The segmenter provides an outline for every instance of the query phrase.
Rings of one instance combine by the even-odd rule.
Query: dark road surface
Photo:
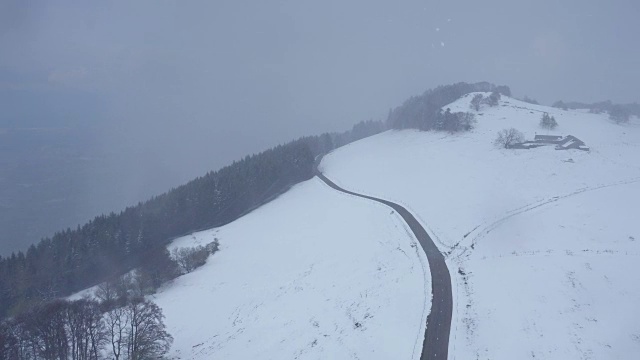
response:
[[[427,324],[420,360],[442,360],[447,359],[452,310],[452,301],[451,278],[443,256],[428,234],[411,213],[401,206],[392,202],[356,193],[342,189],[317,170],[317,176],[332,188],[345,193],[364,198],[384,204],[392,208],[401,215],[415,235],[427,256],[432,279],[432,292],[433,296],[431,310],[427,318]]]

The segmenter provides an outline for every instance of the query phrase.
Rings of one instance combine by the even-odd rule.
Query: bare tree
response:
[[[107,336],[111,349],[111,354],[115,360],[119,360],[123,354],[123,350],[126,350],[127,346],[127,332],[130,321],[129,314],[126,307],[122,304],[112,303],[114,304],[105,304],[106,308],[105,321]]]
[[[141,270],[137,269],[121,276],[112,278],[98,286],[94,294],[97,299],[102,303],[109,304],[125,302],[129,299],[142,296],[152,291],[148,289],[152,286],[148,284],[149,280],[140,276]]]
[[[85,351],[84,322],[84,318],[83,309],[81,305],[82,300],[69,304],[66,310],[66,326],[69,337],[69,351],[73,360],[79,359]]]
[[[66,327],[66,312],[67,302],[58,300],[46,304],[39,307],[33,312],[32,321],[32,336],[36,337],[40,340],[38,354],[45,359],[67,359],[68,355],[68,346],[69,338]]]
[[[121,300],[111,304],[105,304],[106,308],[105,320],[108,340],[110,344],[111,356],[116,360],[138,360],[159,358],[168,352],[173,339],[166,329],[164,322],[164,316],[161,309],[154,303],[141,297],[125,301]]]
[[[525,138],[521,132],[514,128],[510,128],[508,129],[504,129],[499,132],[494,144],[498,146],[506,148],[510,148],[514,144],[523,142]]]
[[[160,308],[153,302],[141,298],[132,300],[127,307],[127,311],[129,318],[129,327],[127,337],[127,348],[128,358],[132,360],[140,360],[160,357],[168,352],[173,339],[167,331],[163,320],[164,316]]]
[[[103,347],[106,340],[106,331],[105,324],[102,318],[102,314],[96,301],[86,299],[82,299],[68,304],[66,316],[67,316],[66,324],[70,342],[69,346],[72,360],[93,360],[98,359],[98,356]]]
[[[41,339],[37,336],[35,326],[35,317],[32,311],[20,315],[10,320],[8,324],[12,335],[16,342],[16,350],[18,354],[17,359],[37,359],[42,345]],[[11,356],[7,359],[13,359]]]
[[[195,269],[205,264],[207,259],[211,252],[208,245],[207,247],[202,246],[198,246],[193,248],[177,248],[172,251],[172,255],[174,259],[177,263],[182,273],[190,273]]]
[[[110,279],[98,285],[94,294],[95,297],[101,302],[110,302],[116,300],[118,297],[116,283],[116,279]]]
[[[12,330],[14,324],[13,324],[8,321],[0,321],[0,359],[4,360],[15,359],[20,359],[19,354],[19,342],[15,334]]]
[[[86,325],[85,330],[89,340],[90,358],[88,359],[97,360],[101,350],[103,350],[107,340],[107,332],[106,325],[104,321],[100,306],[97,302],[91,302],[86,309]]]

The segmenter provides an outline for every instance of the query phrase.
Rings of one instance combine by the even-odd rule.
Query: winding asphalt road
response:
[[[392,202],[352,192],[339,187],[320,172],[316,170],[316,175],[328,185],[334,189],[345,193],[364,198],[384,204],[390,207],[400,214],[415,235],[427,256],[432,278],[432,300],[431,311],[428,316],[426,330],[420,360],[447,360],[452,311],[452,301],[451,278],[443,256],[425,230],[410,212],[403,207]]]

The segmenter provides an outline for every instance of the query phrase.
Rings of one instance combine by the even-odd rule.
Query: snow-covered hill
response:
[[[477,114],[478,125],[472,132],[452,135],[438,132],[390,131],[343,147],[325,157],[321,165],[324,173],[343,188],[401,203],[423,222],[447,257],[454,288],[454,315],[449,354],[452,359],[598,359],[629,358],[640,350],[640,323],[636,321],[636,307],[640,300],[640,274],[634,266],[640,254],[640,226],[637,215],[640,211],[640,124],[636,118],[626,125],[613,124],[605,115],[590,114],[585,111],[563,111],[503,97],[498,107],[483,107]],[[537,134],[573,135],[584,141],[591,151],[559,150],[549,147],[526,150],[499,149],[492,144],[498,131],[510,127],[519,128],[530,140]],[[560,126],[551,133],[538,127],[543,111],[555,117]],[[468,111],[473,93],[449,105],[452,111]]]
[[[218,237],[222,249],[207,261],[206,265],[164,287],[152,298],[165,311],[167,328],[175,339],[171,355],[181,359],[410,359],[420,357],[425,320],[430,308],[430,276],[425,257],[399,216],[384,206],[337,192],[316,178],[295,187],[279,198],[227,226],[199,233],[176,240],[171,246],[180,247],[205,244]]]
[[[627,359],[640,351],[640,325],[635,316],[640,297],[640,274],[634,266],[640,257],[640,122],[636,119],[619,126],[601,115],[543,107],[504,97],[498,107],[484,107],[476,114],[478,122],[474,131],[457,134],[411,131],[389,131],[340,148],[325,157],[320,168],[333,181],[346,189],[394,201],[409,209],[428,231],[446,257],[452,280],[454,304],[449,359]],[[168,329],[175,339],[170,356],[177,359],[416,359],[420,356],[426,319],[431,303],[431,279],[425,256],[401,218],[390,209],[378,203],[337,192],[316,178],[298,185],[282,196],[229,225],[176,239],[170,247],[205,245],[217,237],[222,248],[202,267],[167,284],[151,297],[163,308]],[[492,144],[499,130],[514,127],[531,139],[537,134],[575,135],[592,150],[555,150],[552,146],[520,151],[501,149]],[[555,117],[560,126],[553,132],[541,130],[538,125],[544,111]],[[449,105],[452,111],[469,111],[470,94]]]

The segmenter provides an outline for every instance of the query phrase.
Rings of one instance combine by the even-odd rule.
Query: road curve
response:
[[[443,256],[426,231],[409,211],[396,203],[346,190],[338,186],[317,170],[316,175],[328,185],[334,189],[345,193],[364,198],[384,204],[390,207],[400,214],[415,235],[427,256],[432,278],[432,301],[431,310],[427,318],[427,323],[420,360],[447,360],[449,338],[453,303],[452,299],[451,278]]]

